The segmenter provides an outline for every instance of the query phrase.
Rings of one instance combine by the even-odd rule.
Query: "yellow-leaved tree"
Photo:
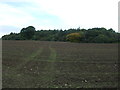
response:
[[[66,40],[72,42],[80,42],[81,37],[82,37],[80,33],[76,32],[77,33],[71,33],[66,36]]]

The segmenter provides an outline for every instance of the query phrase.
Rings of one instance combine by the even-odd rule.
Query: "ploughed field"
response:
[[[108,44],[78,43],[58,42],[37,41],[3,41],[2,43],[3,47],[2,56],[3,60],[2,61],[2,75],[3,79],[2,84],[3,84],[3,88],[110,88],[114,87],[113,88],[117,87],[118,83],[118,70],[117,72],[118,64],[118,45],[116,44]]]

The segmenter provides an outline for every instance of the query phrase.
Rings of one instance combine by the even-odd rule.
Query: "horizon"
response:
[[[85,0],[70,0],[72,1],[64,0],[57,0],[59,1],[54,0],[48,1],[50,0],[39,0],[41,1],[35,0],[10,0],[0,0],[0,12],[2,13],[0,16],[1,20],[0,27],[0,37],[1,37],[12,32],[15,33],[19,33],[22,28],[29,26],[33,26],[37,29],[35,30],[41,30],[41,29],[45,30],[52,29],[64,29],[62,30],[73,28],[78,28],[78,27],[86,29],[98,27],[99,28],[103,27],[107,29],[113,28],[112,29],[116,32],[118,32],[118,1],[120,0],[105,0],[93,0],[89,1]]]
[[[64,31],[64,30],[69,30],[69,29],[77,29],[77,28],[68,28],[68,29],[62,29],[62,28],[61,29],[39,29],[35,31],[40,31],[40,30],[63,30]],[[105,28],[107,31],[108,29],[113,29],[116,33],[120,33],[119,31],[115,31],[113,28],[108,28],[108,29],[104,27],[93,27],[93,28]],[[0,36],[0,38],[2,38],[2,36],[4,36],[4,35],[9,35],[10,33],[16,33],[17,34],[17,33],[20,33],[20,32],[22,28],[19,30],[19,32],[12,32],[12,31],[10,33],[8,33],[1,36]],[[87,29],[86,28],[80,28],[80,29],[85,29],[85,30],[92,29],[92,28],[87,28]],[[28,27],[27,25],[26,27],[23,27],[24,28]],[[78,27],[79,28],[79,27]]]

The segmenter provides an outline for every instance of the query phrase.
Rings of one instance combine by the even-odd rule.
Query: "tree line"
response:
[[[120,42],[120,33],[116,32],[111,28],[111,29],[102,28],[98,28],[84,29],[80,29],[80,27],[75,29],[76,28],[71,28],[67,30],[61,30],[63,29],[57,30],[59,29],[50,30],[52,29],[46,30],[36,30],[35,27],[31,26],[27,26],[29,27],[23,28],[20,30],[20,33],[15,33],[11,32],[10,34],[2,36],[2,40],[33,40],[48,41],[63,41],[67,42],[66,41],[82,43],[115,43]]]

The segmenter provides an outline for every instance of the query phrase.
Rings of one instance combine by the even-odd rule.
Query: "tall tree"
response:
[[[32,38],[35,33],[35,28],[32,26],[28,26],[27,28],[23,28],[20,33],[23,40],[24,39],[28,39],[28,40],[32,39]]]

